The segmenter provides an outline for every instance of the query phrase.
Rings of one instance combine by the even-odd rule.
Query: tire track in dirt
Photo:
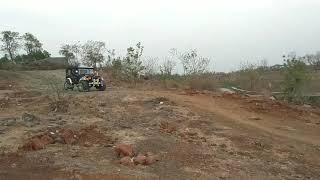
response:
[[[310,127],[306,125],[301,122],[294,121],[290,119],[285,119],[282,117],[273,117],[266,114],[255,112],[249,112],[244,109],[238,104],[229,99],[220,99],[216,98],[206,95],[199,95],[191,96],[178,94],[177,92],[169,92],[151,91],[150,94],[157,96],[165,96],[179,104],[186,106],[190,108],[195,111],[204,111],[213,113],[219,116],[224,117],[223,120],[235,123],[240,126],[251,127],[254,134],[259,134],[263,132],[267,133],[273,136],[280,137],[304,143],[316,145],[320,145],[320,139],[318,138],[320,135],[319,127]],[[295,130],[283,130],[279,128],[286,125],[293,125],[299,128]],[[263,120],[255,121],[249,119],[252,115],[256,115]]]

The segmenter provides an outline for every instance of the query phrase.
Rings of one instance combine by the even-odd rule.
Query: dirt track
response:
[[[26,88],[30,81],[26,78],[23,82],[18,81],[22,74],[18,74],[12,79],[1,79],[1,102],[0,117],[20,119],[23,113],[29,113],[39,117],[39,123],[29,127],[20,122],[4,125],[0,139],[1,152],[0,161],[0,179],[160,179],[317,179],[320,175],[320,119],[318,111],[308,108],[301,108],[289,107],[284,104],[267,100],[215,93],[193,93],[175,90],[170,91],[129,89],[113,87],[105,92],[99,92],[95,91],[87,93],[69,92],[67,96],[70,103],[67,113],[51,112],[49,107],[47,93],[44,86],[33,88]],[[141,166],[128,167],[119,164],[113,146],[121,143],[132,144],[136,152],[151,152],[160,156],[160,161],[148,166]],[[21,147],[36,135],[46,132],[54,132],[63,129],[69,129],[79,134],[79,140],[76,144],[51,143],[38,150],[26,150]],[[38,73],[47,74],[43,72],[27,72],[28,78],[37,77]],[[44,83],[41,77],[38,81]],[[9,87],[11,83],[15,88]]]

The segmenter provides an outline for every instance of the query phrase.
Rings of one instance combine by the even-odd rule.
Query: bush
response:
[[[10,62],[1,62],[0,65],[0,69],[5,70],[16,70],[17,69],[17,65]]]

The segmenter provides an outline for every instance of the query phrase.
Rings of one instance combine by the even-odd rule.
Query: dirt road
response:
[[[1,89],[0,128],[0,179],[317,179],[320,175],[320,119],[318,111],[308,107],[292,107],[277,101],[232,95],[225,95],[216,92],[194,93],[176,90],[166,91],[160,90],[130,89],[113,87],[104,92],[93,91],[88,93],[70,92],[66,93],[65,98],[70,102],[64,112],[55,112],[50,109],[50,95],[45,87],[45,82],[42,77],[37,80],[41,86],[32,88],[26,86],[30,85],[27,77],[35,77],[46,72],[28,72],[23,81],[18,81],[22,74],[17,74],[11,79],[0,79]],[[150,152],[158,156],[160,160],[149,165],[126,166],[119,163],[120,158],[114,153],[114,146],[122,143],[132,145],[136,154]],[[64,135],[60,137],[49,138],[59,133]],[[34,138],[39,138],[41,143],[35,143]]]
[[[284,113],[278,112],[277,116],[270,113],[262,113],[253,109],[246,109],[247,103],[241,101],[241,97],[237,97],[240,99],[231,99],[227,97],[214,97],[214,94],[200,95],[191,96],[174,93],[159,93],[155,92],[154,95],[165,95],[184,105],[200,110],[214,113],[223,117],[229,121],[240,125],[241,126],[248,126],[254,128],[256,132],[261,131],[277,137],[286,138],[300,142],[316,145],[320,145],[319,130],[319,124],[318,115],[316,114],[306,112],[301,114],[288,110]],[[275,113],[280,109],[269,107]]]

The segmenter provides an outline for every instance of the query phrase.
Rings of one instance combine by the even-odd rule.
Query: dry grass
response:
[[[215,90],[216,87],[217,89],[217,83],[215,77],[213,75],[207,74],[209,75],[197,75],[191,76],[187,79],[187,83],[188,85],[191,89],[200,90],[207,90],[211,91]]]

